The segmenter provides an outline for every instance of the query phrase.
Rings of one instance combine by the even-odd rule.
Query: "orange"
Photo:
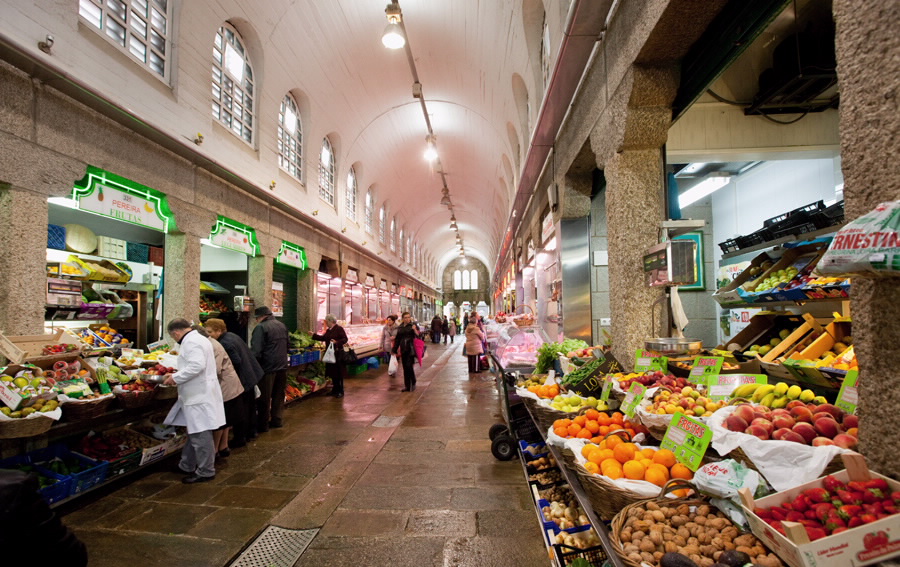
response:
[[[600,450],[600,448],[596,445],[588,443],[584,445],[581,451],[581,455],[588,460],[590,453]]]
[[[583,415],[579,415],[574,418],[573,421],[579,425],[583,427],[584,427],[587,421],[587,418]]]
[[[568,431],[569,436],[574,437],[578,434],[578,432],[582,429],[581,426],[576,423],[571,423],[573,424],[569,425],[567,429]]]
[[[568,437],[568,429],[565,427],[556,427],[555,429],[554,427],[554,432],[557,436],[564,437]]]
[[[656,449],[647,447],[649,448],[645,448],[641,449],[641,454],[643,457],[651,460],[656,452]]]
[[[685,465],[680,463],[676,463],[671,467],[670,472],[672,478],[683,479],[689,480],[693,478],[693,474],[691,470]]]
[[[599,433],[599,426],[596,420],[588,420],[585,425],[585,428],[591,432],[592,434],[596,434]]]
[[[615,435],[611,435],[605,439],[605,448],[612,449],[614,450],[617,445],[624,443],[624,441],[619,437]]]
[[[652,460],[650,459],[645,458],[641,459],[636,459],[646,468],[653,464]]]
[[[587,462],[584,464],[584,468],[589,472],[593,474],[600,474],[600,470],[599,466],[595,463],[591,462]]]
[[[609,430],[612,431],[616,431],[623,430],[623,426],[619,424],[614,422],[609,426]]]
[[[673,491],[674,495],[680,498],[684,498],[688,496],[692,491],[688,489],[678,489]]]
[[[623,468],[624,476],[629,479],[636,480],[640,480],[644,479],[645,471],[645,467],[640,462],[633,460],[624,463]]]
[[[675,455],[671,450],[665,449],[660,449],[654,454],[653,459],[654,463],[660,464],[668,469],[673,466],[676,462]]]
[[[621,443],[616,445],[614,449],[614,453],[615,459],[619,462],[623,464],[630,460],[634,459],[635,453],[633,445],[626,443]]]
[[[591,442],[597,444],[598,444],[602,441],[602,437],[598,435],[591,438]]]
[[[600,462],[600,468],[605,471],[606,469],[615,468],[621,468],[621,464],[614,458],[607,458]]]
[[[557,419],[552,424],[554,429],[558,427],[567,427],[569,423],[564,423],[568,420],[562,419]]]
[[[614,460],[614,451],[607,449],[598,449],[591,454],[588,458],[595,463],[599,464],[608,459]]]
[[[659,471],[661,475],[663,475],[667,482],[671,478],[669,470],[665,466],[655,463],[648,468],[653,469]]]
[[[614,412],[611,417],[611,421],[620,425],[624,424],[624,415],[620,412]]]
[[[665,485],[667,481],[667,475],[662,473],[659,468],[652,466],[646,469],[644,479],[645,480],[653,484],[661,487]]]
[[[605,425],[601,425],[598,430],[599,434],[604,436],[608,434],[610,430],[609,431],[609,426]]]
[[[604,475],[611,479],[619,479],[624,477],[624,473],[622,468],[614,468],[610,467],[604,472],[602,471]]]
[[[596,409],[590,408],[590,409],[586,410],[584,414],[587,420],[590,421],[595,421],[599,419],[600,413]]]
[[[579,430],[575,437],[578,438],[591,439],[592,435],[592,433],[586,428],[582,428],[584,429]]]

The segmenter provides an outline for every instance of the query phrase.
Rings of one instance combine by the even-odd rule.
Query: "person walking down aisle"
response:
[[[412,318],[409,312],[402,313],[402,319],[396,335],[392,352],[397,358],[403,369],[404,379],[404,386],[403,392],[410,392],[415,390],[416,384],[416,379],[414,365],[417,357],[414,340],[420,336],[416,327],[412,322]]]
[[[265,372],[259,386],[261,392],[257,407],[257,429],[259,433],[267,432],[270,428],[281,428],[285,398],[286,376],[288,361],[288,332],[286,326],[275,318],[270,308],[266,306],[257,307],[254,313],[258,325],[253,330],[251,341],[251,351]]]
[[[449,333],[449,324],[447,316],[443,316],[442,320],[441,333],[443,338],[443,342],[446,346],[447,342]]]
[[[226,424],[214,432],[214,446],[216,450],[216,457],[224,458],[230,456],[229,436],[232,429],[245,429],[243,422],[245,415],[243,407],[243,388],[235,368],[223,345],[213,337],[209,335],[204,328],[194,329],[202,334],[206,334],[213,347],[213,352],[215,360],[217,375],[223,398]]]
[[[337,323],[334,315],[328,313],[324,320],[326,330],[321,334],[314,333],[312,337],[314,340],[326,342],[326,345],[333,344],[337,362],[325,364],[325,372],[327,377],[331,378],[332,382],[332,389],[329,395],[338,398],[344,398],[344,379],[346,375],[346,365],[342,362],[338,353],[347,344],[348,340],[345,330]]]
[[[178,469],[187,475],[182,481],[187,484],[211,481],[215,476],[214,458],[215,454],[213,431],[226,424],[221,388],[218,383],[212,344],[208,339],[192,329],[190,323],[181,317],[168,322],[167,333],[179,344],[178,371],[165,377],[164,384],[178,386],[178,398],[164,421],[165,425],[185,426],[188,432],[188,441],[182,451]]]
[[[478,326],[476,322],[477,320],[473,317],[466,328],[465,333],[466,340],[464,348],[468,358],[468,372],[473,373],[480,372],[480,358],[484,351],[483,346],[484,334]]]
[[[257,405],[255,391],[257,384],[262,380],[264,373],[262,368],[251,352],[247,344],[237,335],[228,331],[224,321],[217,318],[211,318],[206,321],[205,326],[207,332],[223,346],[235,369],[240,380],[243,391],[241,395],[240,408],[244,415],[233,424],[233,438],[230,444],[231,448],[240,448],[245,446],[248,439],[256,436]],[[226,408],[226,419],[228,419],[228,413]]]
[[[458,327],[455,317],[451,317],[448,322],[448,333],[451,345],[453,344],[455,336],[456,336]]]
[[[396,322],[397,320],[397,316],[392,314],[386,317],[382,333],[381,347],[382,349],[382,359],[384,363],[388,363],[390,358],[394,340],[397,332]]]
[[[431,322],[431,326],[432,342],[436,344],[440,343],[443,322],[439,315],[435,315]]]

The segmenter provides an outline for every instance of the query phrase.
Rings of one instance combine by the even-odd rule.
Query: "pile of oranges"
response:
[[[588,409],[585,413],[572,419],[566,418],[556,420],[553,424],[553,430],[556,435],[565,438],[583,438],[599,444],[610,432],[622,430],[632,438],[638,433],[645,430],[639,425],[631,423],[621,412],[615,412],[611,414],[593,409]]]
[[[600,474],[611,479],[620,479],[643,480],[661,487],[672,478],[691,480],[694,473],[686,466],[677,462],[674,453],[667,449],[641,448],[614,434],[597,444],[591,443],[584,446],[581,454],[588,461],[584,463],[585,469],[594,474]]]
[[[552,399],[561,394],[559,385],[554,383],[550,385],[531,385],[526,389],[541,398]]]

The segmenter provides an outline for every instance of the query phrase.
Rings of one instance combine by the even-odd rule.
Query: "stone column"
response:
[[[163,329],[173,318],[182,317],[190,321],[199,322],[199,298],[200,294],[201,250],[200,236],[187,233],[170,233],[165,236],[165,256],[163,302]]]
[[[34,335],[43,333],[44,307],[46,303],[46,258],[48,209],[47,196],[7,186],[0,186],[0,241],[0,298],[0,331],[8,335]]]
[[[316,270],[309,268],[299,273],[298,278],[298,329],[304,331],[318,330],[318,325],[316,319],[317,300],[316,291]]]
[[[839,86],[841,95],[840,118],[841,151],[847,219],[853,219],[871,210],[880,202],[900,199],[900,155],[897,150],[900,131],[900,39],[896,32],[900,22],[900,14],[894,2],[880,1],[861,3],[850,0],[835,0],[833,7],[837,31],[836,46]],[[896,412],[900,404],[900,389],[896,388],[896,374],[900,360],[900,287],[895,279],[886,280],[854,278],[851,301],[854,341],[861,371],[859,393],[860,449],[873,469],[896,478],[900,472],[900,454],[896,449],[900,441]]]
[[[248,293],[254,300],[256,307],[265,305],[271,307],[272,295],[273,267],[273,257],[264,255],[249,258],[248,269]],[[251,322],[251,327],[254,326]]]

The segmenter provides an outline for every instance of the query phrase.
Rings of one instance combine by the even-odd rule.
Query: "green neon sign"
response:
[[[86,176],[75,183],[72,192],[72,198],[78,202],[78,209],[137,225],[167,233],[176,228],[174,216],[170,208],[165,194],[159,191],[93,166],[88,166]]]
[[[260,247],[254,229],[235,220],[219,215],[215,224],[212,228],[209,239],[213,245],[243,253],[248,255],[254,257],[260,253]]]
[[[287,241],[282,241],[281,248],[276,256],[275,261],[281,264],[305,270],[308,266],[308,259],[304,248],[300,246]]]

